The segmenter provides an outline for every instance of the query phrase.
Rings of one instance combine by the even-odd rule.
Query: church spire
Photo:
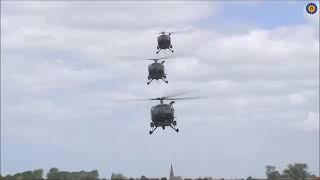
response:
[[[170,175],[170,179],[173,179],[174,176],[172,164],[171,163]]]

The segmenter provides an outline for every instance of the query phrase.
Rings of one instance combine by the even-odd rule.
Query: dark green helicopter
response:
[[[157,49],[156,53],[158,54],[161,50],[164,50],[169,49],[172,53],[174,52],[173,47],[171,41],[171,35],[174,34],[184,33],[191,32],[191,30],[184,30],[180,31],[168,32],[163,31],[157,34],[161,34],[157,37]]]
[[[166,75],[164,65],[165,60],[160,63],[157,61],[161,59],[167,59],[171,57],[163,57],[161,58],[157,58],[147,59],[149,60],[153,60],[154,62],[152,64],[148,65],[148,80],[150,80],[146,83],[149,85],[153,80],[157,80],[161,79],[162,80],[166,83],[168,83],[168,81],[166,79]]]
[[[170,33],[165,32],[161,32],[158,34],[162,34],[157,37],[158,46],[157,44],[157,49],[156,53],[158,54],[162,49],[164,50],[168,49],[172,52],[174,52],[173,48],[172,50],[171,38],[171,34],[174,32],[168,32]]]
[[[146,60],[149,60],[154,61],[154,62],[148,65],[148,73],[147,80],[148,78],[147,85],[148,85],[154,80],[158,80],[156,81],[162,80],[166,83],[168,83],[167,79],[166,81],[167,75],[165,72],[165,68],[164,65],[165,61],[163,60],[168,59],[175,57],[176,56],[171,55],[166,57],[152,58]],[[119,56],[119,58],[132,59],[139,60],[144,58],[132,56]],[[157,62],[160,60],[162,60],[161,62]]]
[[[152,107],[150,111],[151,115],[151,121],[150,125],[153,129],[149,132],[150,136],[158,127],[162,127],[163,131],[166,127],[170,127],[177,132],[179,132],[179,128],[176,128],[177,124],[175,115],[175,111],[173,105],[174,104],[176,100],[177,100],[200,99],[205,97],[174,97],[179,95],[182,93],[174,95],[148,99],[135,99],[139,101],[150,100],[159,100],[161,103],[157,105]],[[165,100],[170,101],[172,101],[169,103],[164,103]]]

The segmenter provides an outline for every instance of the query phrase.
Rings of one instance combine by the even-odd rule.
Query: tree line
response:
[[[0,176],[0,180],[106,180],[106,178],[99,179],[99,171],[95,170],[88,172],[84,171],[76,172],[60,171],[56,168],[51,168],[44,178],[44,172],[41,168],[33,171],[26,171],[21,173],[17,173],[13,175]],[[312,174],[308,171],[308,167],[307,164],[299,163],[290,164],[281,172],[278,171],[275,166],[269,165],[265,167],[266,179],[271,180],[320,180],[320,177],[316,177],[316,175]],[[167,177],[157,178],[149,178],[145,176],[141,176],[140,178],[129,178],[120,173],[118,174],[112,172],[111,179],[114,180],[149,180],[153,179],[162,180],[167,180]],[[242,180],[261,180],[261,178],[255,178],[250,176],[246,178],[239,178]],[[199,177],[194,180],[214,180],[210,177],[201,178]],[[183,180],[193,180],[190,178],[186,178]],[[223,178],[222,178],[219,180],[228,180]]]
[[[45,179],[44,175],[44,171],[42,169],[38,169],[33,171],[26,171],[21,173],[17,173],[13,175],[9,175],[2,177],[1,175],[0,178],[2,180],[100,180],[99,178],[99,174],[97,170],[94,170],[90,172],[83,171],[77,172],[59,171],[59,169],[55,168],[51,168],[47,174]]]
[[[265,172],[268,180],[304,180],[311,179],[320,180],[320,178],[315,175],[308,172],[308,168],[307,164],[301,163],[296,163],[294,164],[289,164],[286,169],[283,170],[281,174],[278,170],[277,170],[275,166],[271,166],[271,165],[266,166],[266,170]]]

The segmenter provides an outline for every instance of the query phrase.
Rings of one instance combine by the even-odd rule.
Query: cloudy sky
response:
[[[281,172],[289,163],[302,162],[308,164],[312,173],[319,175],[319,14],[310,15],[305,12],[306,2],[218,2],[170,1],[166,2],[110,1],[85,2],[39,1],[1,1],[1,173],[6,174],[41,168],[47,171],[52,167],[72,171],[97,169],[102,177],[110,177],[112,172],[120,172],[130,177],[161,177],[169,175],[170,163],[174,165],[175,173],[184,177],[210,176],[227,178],[252,176],[264,177],[265,165],[275,165]],[[150,137],[150,108],[158,102],[120,102],[119,99],[157,97],[186,89],[193,90],[189,95],[209,96],[208,100],[178,101],[175,105],[177,121],[180,132],[159,129]],[[155,57],[157,32],[190,29],[189,33],[173,35],[172,42],[176,57],[165,62],[169,84],[153,82],[147,87],[147,66],[149,62],[143,59]],[[119,56],[135,56],[141,59],[124,59]],[[162,56],[171,53],[167,52],[158,53]]]

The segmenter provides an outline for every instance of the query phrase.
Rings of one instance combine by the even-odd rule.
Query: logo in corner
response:
[[[317,11],[317,5],[314,3],[309,3],[308,5],[307,3],[306,10],[309,14],[315,14]]]

